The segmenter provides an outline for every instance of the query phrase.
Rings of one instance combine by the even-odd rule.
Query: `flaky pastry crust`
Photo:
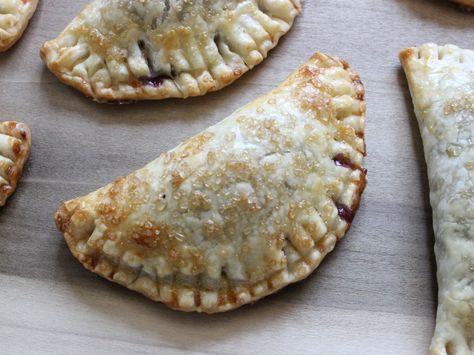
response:
[[[23,167],[29,155],[31,147],[31,136],[29,128],[25,124],[10,121],[8,122],[0,122],[0,206],[4,206],[8,198],[12,195],[15,190],[23,169]]]
[[[318,53],[275,90],[238,110],[221,122],[190,139],[141,169],[89,195],[66,202],[55,215],[57,227],[62,232],[73,255],[89,270],[176,309],[211,313],[227,311],[257,300],[309,275],[345,234],[351,224],[366,182],[366,172],[361,163],[365,154],[364,133],[365,102],[363,86],[357,74],[342,60]]]
[[[301,11],[300,0],[99,0],[95,0],[55,39],[46,43],[41,50],[41,57],[48,67],[59,79],[98,101],[155,100],[173,97],[183,98],[200,95],[223,88],[263,61],[269,51],[277,45],[279,38],[290,29],[295,18]]]
[[[437,320],[430,351],[434,355],[474,354],[474,51],[462,49],[452,45],[440,46],[433,44],[426,44],[419,47],[407,48],[400,53],[400,58],[406,73],[423,142],[428,171],[430,190],[430,199],[433,210],[433,223],[435,235],[435,252],[437,263],[437,277],[439,286]]]
[[[11,47],[21,37],[36,9],[39,0],[0,0],[0,52],[5,51]]]

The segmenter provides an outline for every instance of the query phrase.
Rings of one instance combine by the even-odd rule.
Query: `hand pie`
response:
[[[97,101],[132,100],[155,100],[173,97],[183,98],[200,95],[223,88],[263,61],[269,51],[276,46],[279,38],[289,30],[301,9],[300,0],[126,0],[95,0],[84,9],[63,32],[59,37],[46,43],[41,50],[42,59],[57,77]]]
[[[278,88],[237,111],[223,121],[195,136],[136,172],[88,195],[65,203],[56,214],[56,222],[74,256],[89,270],[176,309],[211,313],[226,311],[256,300],[308,276],[346,233],[358,207],[366,175],[361,163],[365,153],[364,138],[364,89],[359,77],[344,61],[321,54],[316,54]]]
[[[435,238],[435,252],[438,269],[437,274],[439,290],[438,301],[437,323],[431,347],[431,354],[474,354],[474,51],[461,49],[453,45],[441,46],[427,44],[417,48],[409,48],[402,51],[400,57],[408,79],[423,142],[428,171]]]
[[[38,0],[0,0],[0,52],[7,50],[20,38],[27,26],[29,21],[36,9]]]
[[[0,206],[4,206],[8,197],[15,191],[17,183],[21,175],[25,163],[29,155],[31,144],[31,137],[29,129],[25,124],[14,122],[0,122]]]

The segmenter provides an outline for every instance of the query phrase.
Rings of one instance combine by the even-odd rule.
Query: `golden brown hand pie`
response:
[[[344,61],[318,53],[275,90],[238,110],[226,119],[185,142],[134,173],[88,195],[65,203],[56,214],[56,222],[73,254],[87,269],[176,309],[185,311],[216,312],[226,311],[257,300],[309,275],[344,235],[351,224],[366,182],[366,173],[361,164],[365,153],[364,136],[365,103],[363,86],[358,76]]]
[[[417,48],[409,48],[402,51],[400,57],[408,79],[423,142],[428,171],[435,238],[435,252],[438,270],[437,274],[439,290],[436,328],[431,347],[431,353],[436,355],[474,354],[474,51],[461,49],[453,45],[439,46],[432,44],[426,44]]]
[[[49,68],[59,79],[81,91],[86,95],[98,101],[161,99],[172,97],[183,98],[202,95],[210,91],[218,90],[231,83],[263,60],[278,41],[291,27],[295,18],[301,11],[300,0],[95,0],[84,9],[63,32],[59,37],[46,43],[41,50],[41,56]]]
[[[0,122],[0,206],[4,206],[8,197],[15,191],[17,184],[22,172],[24,164],[28,158],[31,146],[31,137],[29,129],[25,124],[14,122]]]
[[[29,21],[36,9],[38,0],[0,0],[0,52],[7,50],[20,38],[27,26]]]

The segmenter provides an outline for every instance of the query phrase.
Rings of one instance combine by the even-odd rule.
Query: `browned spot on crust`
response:
[[[450,341],[446,343],[446,353],[449,355],[454,355],[456,354],[454,344]]]
[[[22,139],[25,140],[27,139],[28,135],[28,134],[23,128],[19,128],[18,130]]]
[[[218,303],[217,301],[218,306],[224,306],[226,303],[226,295],[220,291],[219,290],[218,297]]]
[[[97,255],[86,255],[88,256],[83,256],[82,260],[84,264],[87,264],[91,270],[94,270],[96,267],[99,261],[99,256]]]
[[[155,225],[150,222],[145,222],[135,227],[132,233],[132,237],[135,242],[140,245],[151,249],[157,247],[162,244],[162,239],[167,237],[167,230],[165,226]]]
[[[404,66],[405,65],[406,65],[411,57],[416,56],[415,49],[413,48],[407,48],[403,50],[402,50],[399,55],[400,60]]]
[[[171,178],[171,183],[174,190],[177,190],[180,186],[184,180],[184,177],[178,172],[173,172]]]
[[[171,308],[179,308],[178,292],[177,291],[176,287],[172,287],[171,290],[171,296],[172,300],[169,304]]]
[[[228,303],[232,304],[236,304],[237,302],[237,298],[235,292],[231,289],[230,288],[227,292],[227,299]]]
[[[357,75],[354,79],[353,77],[353,85],[354,85],[356,89],[356,93],[355,98],[360,101],[364,101],[365,99],[365,93],[363,84],[361,80]]]
[[[200,307],[202,303],[201,298],[200,291],[196,289],[193,291],[194,297],[194,301],[195,307]]]
[[[110,203],[99,203],[96,209],[97,214],[101,216],[103,221],[107,224],[110,225],[117,225],[121,224],[122,216],[120,212],[114,204]]]
[[[14,165],[10,165],[7,169],[6,173],[10,181],[14,179],[16,174],[16,166]]]
[[[20,155],[22,151],[22,145],[21,141],[18,141],[14,142],[12,149],[15,156],[16,157],[20,156]]]
[[[69,229],[70,220],[72,215],[75,211],[70,211],[67,207],[67,203],[65,203],[59,208],[55,216],[55,222],[58,230],[59,230],[64,233],[65,232]]]
[[[270,279],[268,280],[267,281],[267,286],[269,290],[273,290],[274,288],[274,287],[273,283],[271,279]]]
[[[136,203],[140,202],[139,200],[127,203],[127,194],[133,193],[138,187],[140,181],[135,181],[134,176],[132,175],[127,178],[121,177],[115,180],[106,190],[102,190],[102,193],[110,197],[110,201],[106,200],[97,204],[95,211],[99,217],[101,217],[102,222],[108,226],[117,226],[125,220],[132,211]],[[129,182],[127,191],[125,189],[125,181]]]

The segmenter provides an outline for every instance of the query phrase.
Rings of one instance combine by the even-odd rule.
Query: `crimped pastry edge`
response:
[[[15,191],[19,181],[22,174],[24,165],[29,156],[31,148],[31,133],[29,128],[26,124],[13,121],[3,121],[5,122],[0,122],[0,126],[12,126],[8,128],[15,134],[11,136],[20,140],[22,146],[18,147],[19,153],[14,162],[15,166],[15,170],[8,185],[4,185],[8,188],[6,189],[0,189],[0,207],[5,205],[8,199]]]

